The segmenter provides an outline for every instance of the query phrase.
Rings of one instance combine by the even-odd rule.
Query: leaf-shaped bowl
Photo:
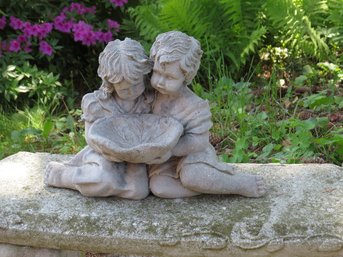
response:
[[[167,117],[150,114],[128,114],[126,115],[119,115],[103,118],[96,121],[91,125],[87,134],[87,143],[96,151],[103,155],[106,159],[117,162],[122,161],[133,163],[159,163],[153,161],[167,154],[177,143],[183,132],[183,127],[181,123],[171,117]]]

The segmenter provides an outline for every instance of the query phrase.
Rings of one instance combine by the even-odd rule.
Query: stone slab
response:
[[[268,189],[268,195],[259,199],[249,199],[237,196],[228,196],[208,195],[185,199],[168,200],[149,196],[146,200],[137,201],[114,198],[87,198],[72,190],[49,188],[43,185],[44,168],[49,161],[59,161],[68,160],[71,156],[53,155],[45,153],[34,153],[21,152],[0,161],[0,243],[7,244],[74,251],[110,253],[124,255],[177,257],[204,256],[224,257],[231,256],[252,256],[343,257],[343,168],[329,164],[284,165],[276,164],[237,164],[239,169],[262,175],[265,179]]]
[[[35,248],[26,246],[19,246],[7,244],[0,244],[0,256],[3,257],[85,257],[84,253],[77,251],[62,250],[50,249]]]

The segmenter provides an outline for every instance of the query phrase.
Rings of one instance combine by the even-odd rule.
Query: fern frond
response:
[[[163,29],[161,27],[159,18],[158,14],[160,10],[160,6],[156,4],[150,4],[148,5],[141,5],[134,8],[129,8],[128,12],[131,18],[135,23],[136,26],[139,30],[140,34],[145,40],[150,41],[152,42],[156,37],[159,33],[161,33]]]
[[[199,39],[203,37],[208,30],[208,24],[202,21],[203,14],[203,10],[201,5],[199,4],[199,0],[170,0],[164,2],[160,15],[160,19],[161,23],[166,25],[165,30],[179,30],[184,32]]]
[[[259,28],[258,28],[251,33],[253,34],[250,35],[246,44],[242,50],[240,55],[242,60],[244,60],[244,62],[243,62],[244,64],[248,56],[252,53],[256,53],[256,48],[261,42],[267,31],[265,27],[263,26]]]
[[[331,32],[333,41],[335,41],[338,45],[343,46],[343,0],[328,0],[329,14],[328,19],[332,25]]]
[[[325,21],[328,15],[328,9],[329,9],[327,0],[302,0],[302,4],[301,8],[302,8],[304,12],[311,22],[313,26],[323,26],[325,25]]]
[[[247,0],[219,0],[225,12],[226,20],[227,21],[234,26],[239,27],[244,30],[243,33],[247,33],[246,36],[252,32],[257,28],[258,28],[260,24],[259,15],[262,9],[264,1],[260,0],[251,1]]]
[[[220,0],[220,3],[224,11],[224,22],[223,26],[231,28],[229,33],[233,34],[232,42],[228,41],[225,42],[225,55],[229,57],[233,63],[237,68],[244,64],[249,56],[251,54],[256,52],[256,47],[259,43],[266,32],[265,27],[261,26],[259,17],[262,9],[262,1],[258,0],[254,1],[244,0]],[[225,38],[224,34],[222,38]]]
[[[319,58],[327,54],[329,49],[322,34],[312,26],[310,18],[306,15],[304,10],[300,4],[292,0],[280,0],[276,1],[268,0],[265,5],[267,16],[272,22],[274,27],[279,30],[284,41],[296,50],[305,54]]]

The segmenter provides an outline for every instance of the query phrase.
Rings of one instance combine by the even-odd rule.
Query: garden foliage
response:
[[[167,31],[180,30],[200,40],[204,52],[200,69],[192,87],[197,94],[210,101],[214,120],[211,140],[225,162],[332,162],[338,164],[343,163],[343,50],[343,0],[216,0],[134,0],[105,0],[72,2],[67,0],[57,1],[37,0],[33,1],[1,0],[0,5],[0,100],[0,158],[21,149],[57,152],[76,152],[84,146],[82,123],[78,119],[80,112],[78,108],[82,95],[98,87],[100,82],[96,75],[98,55],[108,41],[128,36],[141,42],[148,52],[157,34]]]

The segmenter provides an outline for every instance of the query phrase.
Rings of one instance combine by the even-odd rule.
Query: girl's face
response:
[[[154,88],[162,94],[171,95],[177,95],[180,89],[184,86],[185,76],[181,70],[179,61],[169,63],[161,64],[157,60],[154,64],[152,77],[151,82],[152,87]]]
[[[126,80],[125,79],[118,83],[112,84],[114,86],[116,94],[117,94],[120,99],[125,100],[134,100],[139,97],[143,93],[145,89],[143,77],[141,77],[143,78],[139,81],[135,83],[132,83]]]

